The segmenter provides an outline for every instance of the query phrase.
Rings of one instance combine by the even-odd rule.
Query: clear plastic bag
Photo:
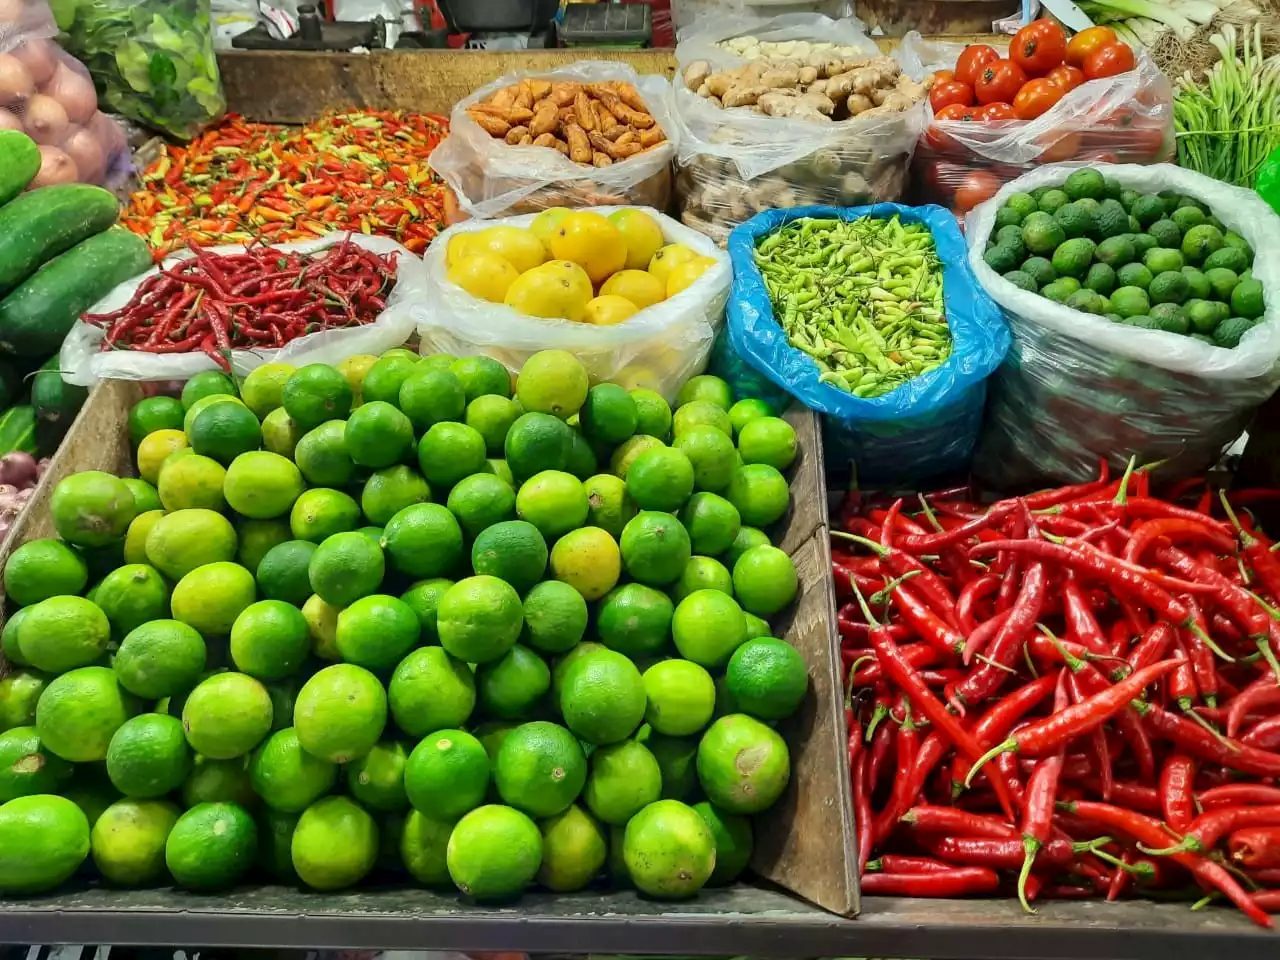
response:
[[[860,481],[881,484],[915,484],[967,469],[982,421],[987,379],[1004,359],[1011,338],[997,306],[981,290],[966,257],[965,242],[955,218],[940,206],[910,207],[888,203],[849,209],[815,207],[763,212],[734,231],[728,244],[735,275],[727,325],[729,346],[754,369],[817,412],[824,414],[826,459],[835,465],[853,461]],[[860,398],[820,380],[819,366],[807,354],[791,346],[773,311],[772,302],[754,259],[756,241],[791,221],[802,217],[838,217],[845,220],[898,215],[904,222],[925,224],[931,232],[942,268],[944,306],[953,344],[951,356],[940,366],[877,398]]]
[[[1171,479],[1202,473],[1241,432],[1257,407],[1280,386],[1280,220],[1256,194],[1171,165],[1117,165],[1100,168],[1121,185],[1147,194],[1169,189],[1205,202],[1226,227],[1242,235],[1255,250],[1254,277],[1264,285],[1264,317],[1230,350],[1171,333],[1112,323],[1017,288],[986,265],[982,256],[999,207],[1010,193],[1061,184],[1078,163],[1047,166],[1005,185],[994,197],[974,210],[966,220],[970,264],[983,288],[1004,310],[1014,337],[1010,355],[993,379],[988,414],[975,463],[975,473],[996,487],[1015,488],[1042,482],[1081,482],[1095,475],[1100,456],[1121,468],[1132,455],[1142,464],[1167,459],[1160,476]]]
[[[449,134],[433,151],[429,164],[456,193],[461,209],[473,218],[488,219],[558,207],[637,205],[666,209],[671,191],[671,161],[674,154],[675,125],[670,102],[670,89],[660,76],[641,76],[623,62],[582,61],[559,70],[508,74],[480,88],[453,106]],[[633,84],[667,139],[662,145],[604,167],[579,164],[549,147],[510,145],[481,128],[466,109],[525,79],[581,83],[616,81]]]
[[[267,362],[279,362],[300,366],[311,363],[335,364],[351,355],[378,354],[405,343],[413,334],[415,312],[437,295],[426,277],[422,260],[390,238],[352,234],[350,242],[378,254],[398,253],[396,282],[383,311],[373,323],[360,327],[322,331],[300,337],[278,349],[232,350],[232,370],[238,377]],[[99,379],[150,381],[184,380],[203,370],[218,369],[213,360],[203,353],[159,354],[121,350],[102,352],[99,348],[105,333],[104,328],[77,322],[62,344],[59,363],[65,381],[89,387]],[[157,271],[153,269],[121,285],[88,312],[105,313],[124,308],[140,285]],[[305,252],[320,251],[343,241],[345,235],[334,235],[314,240],[272,245],[278,250]],[[220,255],[243,252],[243,246],[227,245],[205,248]],[[192,255],[183,250],[163,261],[168,266]]]
[[[225,114],[226,104],[213,46],[210,0],[82,0],[74,6],[74,21],[63,27],[65,47],[86,64],[103,102],[112,111],[172,138],[189,141]]]
[[[763,210],[812,205],[845,206],[902,199],[913,149],[927,118],[927,104],[923,102],[905,113],[859,117],[827,124],[765,116],[748,109],[722,109],[685,88],[682,78],[685,67],[702,59],[721,69],[748,62],[718,43],[744,34],[775,42],[802,40],[832,42],[859,49],[859,56],[876,56],[880,52],[856,19],[834,21],[817,14],[790,14],[767,19],[740,16],[701,21],[681,34],[675,90],[675,112],[679,130],[677,192],[682,221],[724,245],[732,229]]]
[[[1031,121],[932,121],[918,144],[912,166],[913,199],[923,203],[938,203],[961,215],[993,195],[1005,183],[1045,163],[1068,161],[1147,164],[1171,161],[1175,154],[1171,85],[1150,58],[1138,50],[1136,69],[1113,77],[1089,81],[1071,91],[1041,117]],[[965,45],[947,41],[926,41],[914,30],[903,39],[902,56],[907,69],[922,74],[953,68]]]
[[[435,292],[428,302],[413,305],[422,353],[443,352],[459,355],[488,354],[516,372],[530,355],[544,349],[564,349],[577,355],[594,379],[653,389],[672,401],[685,380],[704,369],[722,319],[732,277],[728,256],[706,238],[652,209],[644,210],[661,225],[666,242],[683,244],[718,262],[686,289],[614,326],[599,326],[567,320],[532,318],[504,305],[480,301],[446,279],[445,255],[452,236],[494,226],[494,221],[468,221],[449,228],[429,247],[425,259],[427,277]],[[504,219],[503,224],[529,226],[534,214]],[[603,207],[596,211],[608,214],[611,208]]]
[[[13,0],[18,17],[0,24],[0,129],[20,130],[30,135],[40,148],[42,164],[32,187],[56,183],[82,182],[117,186],[128,176],[131,161],[125,135],[118,124],[99,110],[97,95],[86,67],[54,42],[59,29],[46,0]]]

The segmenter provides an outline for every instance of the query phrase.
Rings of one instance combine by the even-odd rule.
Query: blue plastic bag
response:
[[[728,306],[728,345],[751,367],[825,417],[826,461],[836,466],[851,460],[860,483],[898,485],[967,470],[981,424],[988,377],[996,370],[1010,348],[1010,334],[997,305],[982,290],[968,265],[965,241],[954,216],[943,207],[882,203],[853,209],[816,206],[762,212],[732,231],[728,246],[734,269],[734,282]],[[757,240],[794,220],[809,217],[854,220],[867,216],[890,218],[896,214],[906,223],[921,223],[931,231],[943,270],[944,305],[953,340],[952,354],[944,364],[880,397],[862,399],[819,380],[819,368],[810,356],[791,346],[774,316],[771,301],[753,256]]]

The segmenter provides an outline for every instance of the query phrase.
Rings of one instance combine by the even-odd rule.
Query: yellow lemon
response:
[[[600,290],[601,296],[618,296],[630,301],[640,310],[666,299],[666,291],[664,281],[642,269],[625,269],[615,274],[605,281]]]
[[[683,263],[671,270],[668,275],[666,288],[667,296],[671,298],[691,285],[717,261],[706,257],[697,257]]]
[[[547,251],[536,235],[528,229],[514,226],[499,225],[480,231],[476,236],[474,249],[497,255],[508,261],[519,274],[540,265],[547,260]]]
[[[653,217],[639,209],[623,209],[611,214],[608,218],[623,236],[627,249],[626,268],[634,270],[645,270],[652,258],[664,244],[664,239],[660,225]]]
[[[545,210],[538,214],[530,224],[529,229],[539,240],[549,252],[551,248],[551,237],[558,228],[561,222],[571,211],[567,208],[557,207]]]
[[[601,295],[589,301],[586,306],[585,313],[585,321],[595,325],[610,326],[623,322],[637,312],[638,308],[634,303],[620,296],[614,295]]]
[[[447,279],[475,297],[492,302],[502,302],[512,284],[520,275],[514,266],[502,257],[486,252],[475,252],[458,261],[447,271]]]
[[[593,284],[586,271],[579,265],[569,260],[551,260],[536,269],[552,274],[569,284],[574,294],[582,296],[584,303],[594,297]]]
[[[652,274],[662,282],[665,288],[669,275],[677,266],[697,258],[698,254],[690,248],[681,244],[670,244],[659,249],[653,256],[648,265],[648,272]]]
[[[450,239],[446,252],[446,266],[451,266],[459,260],[473,252],[475,239],[477,235],[474,231],[458,234]]]
[[[621,231],[604,216],[590,211],[573,211],[563,217],[558,228],[552,234],[550,248],[554,257],[574,262],[583,267],[594,285],[599,285],[610,276],[624,267],[629,252]]]
[[[581,322],[585,316],[587,303],[591,298],[590,284],[587,280],[585,292],[575,276],[567,271],[553,269],[537,268],[521,275],[509,286],[504,303],[525,315],[549,319],[560,318]]]

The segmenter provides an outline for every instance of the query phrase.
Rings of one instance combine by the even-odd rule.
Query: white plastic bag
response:
[[[823,124],[797,119],[768,117],[746,108],[721,108],[685,88],[682,77],[685,66],[703,59],[719,70],[749,62],[717,44],[721,41],[747,35],[774,42],[797,40],[833,42],[858,48],[861,55],[876,56],[880,52],[855,19],[835,21],[817,14],[789,14],[767,19],[742,16],[701,20],[682,32],[677,50],[678,70],[673,82],[678,133],[677,193],[682,221],[724,245],[731,230],[760,211],[810,205],[851,206],[901,199],[914,147],[928,117],[925,101],[905,113],[870,116]]]
[[[1121,468],[1132,455],[1142,464],[1167,459],[1160,476],[1170,479],[1202,473],[1243,430],[1257,407],[1280,386],[1280,219],[1256,194],[1171,165],[1114,165],[1097,167],[1124,187],[1146,194],[1169,190],[1204,201],[1224,226],[1245,238],[1256,252],[1252,275],[1264,285],[1264,317],[1230,350],[1172,333],[1119,324],[1075,310],[1019,288],[994,272],[982,258],[999,208],[1011,193],[1058,185],[1081,163],[1046,166],[1005,185],[994,197],[973,210],[966,221],[970,263],[983,288],[1004,310],[1015,341],[1009,355],[992,380],[985,429],[980,442],[974,472],[999,487],[1016,487],[1040,481],[1081,482],[1095,475],[1100,456]]]
[[[667,83],[659,76],[641,76],[623,62],[582,61],[559,70],[508,74],[480,88],[453,106],[449,135],[431,152],[430,165],[456,193],[461,209],[473,217],[486,219],[562,206],[640,205],[666,208],[671,188],[670,166],[674,151],[675,126]],[[580,83],[619,81],[634,85],[667,138],[665,144],[603,168],[579,164],[547,146],[513,146],[481,129],[466,109],[527,78]]]
[[[311,363],[335,364],[355,354],[378,354],[404,343],[413,334],[415,310],[435,298],[421,259],[390,238],[353,234],[350,242],[380,255],[398,253],[396,284],[383,311],[373,323],[359,327],[322,331],[298,338],[278,349],[232,350],[232,371],[240,377],[266,362],[279,362],[299,366]],[[105,335],[105,329],[80,322],[73,327],[62,345],[59,361],[64,381],[89,387],[99,379],[151,381],[184,380],[203,370],[218,369],[213,360],[202,352],[163,355],[123,350],[103,352],[98,349]],[[153,269],[117,287],[91,310],[91,314],[112,312],[125,306]],[[274,249],[306,253],[327,248],[343,241],[344,235],[336,234],[314,240],[273,245]],[[243,246],[225,245],[205,248],[220,255],[243,252]],[[188,251],[179,251],[163,261],[167,267],[191,256]]]
[[[509,307],[479,300],[446,279],[445,257],[450,239],[459,234],[495,226],[493,221],[468,221],[449,228],[429,247],[424,261],[428,280],[437,291],[429,301],[413,305],[423,354],[443,352],[459,355],[486,354],[517,372],[529,356],[543,349],[564,349],[579,357],[594,380],[616,382],[628,388],[652,388],[672,401],[684,381],[704,368],[723,317],[732,275],[729,257],[706,238],[652,209],[641,208],[661,225],[666,242],[683,244],[718,262],[688,288],[669,299],[642,310],[618,325],[607,326],[526,316]],[[528,226],[535,214],[503,219],[502,224]],[[603,207],[596,211],[607,215],[613,208]]]

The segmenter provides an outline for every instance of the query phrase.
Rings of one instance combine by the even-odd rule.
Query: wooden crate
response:
[[[805,657],[812,685],[799,713],[779,727],[791,747],[792,781],[782,801],[757,822],[756,850],[751,865],[757,875],[835,914],[852,917],[857,908],[852,806],[843,721],[842,685],[831,576],[822,452],[817,419],[808,409],[794,408],[785,415],[797,432],[800,455],[791,471],[791,507],[779,525],[778,545],[792,556],[800,578],[800,594],[790,613],[778,624],[780,634]],[[0,564],[21,542],[55,535],[48,510],[52,490],[61,479],[75,472],[96,469],[124,476],[134,473],[127,424],[128,410],[143,396],[139,386],[129,381],[104,381],[95,387],[45,474],[29,505],[0,549]],[[40,898],[39,903],[70,908],[78,893]],[[20,904],[0,900],[0,929],[6,913]],[[319,909],[333,900],[317,894],[311,902]],[[174,893],[174,910],[182,909],[184,894]],[[396,891],[396,902],[405,902],[409,891]],[[270,906],[272,894],[263,893],[264,903]]]

